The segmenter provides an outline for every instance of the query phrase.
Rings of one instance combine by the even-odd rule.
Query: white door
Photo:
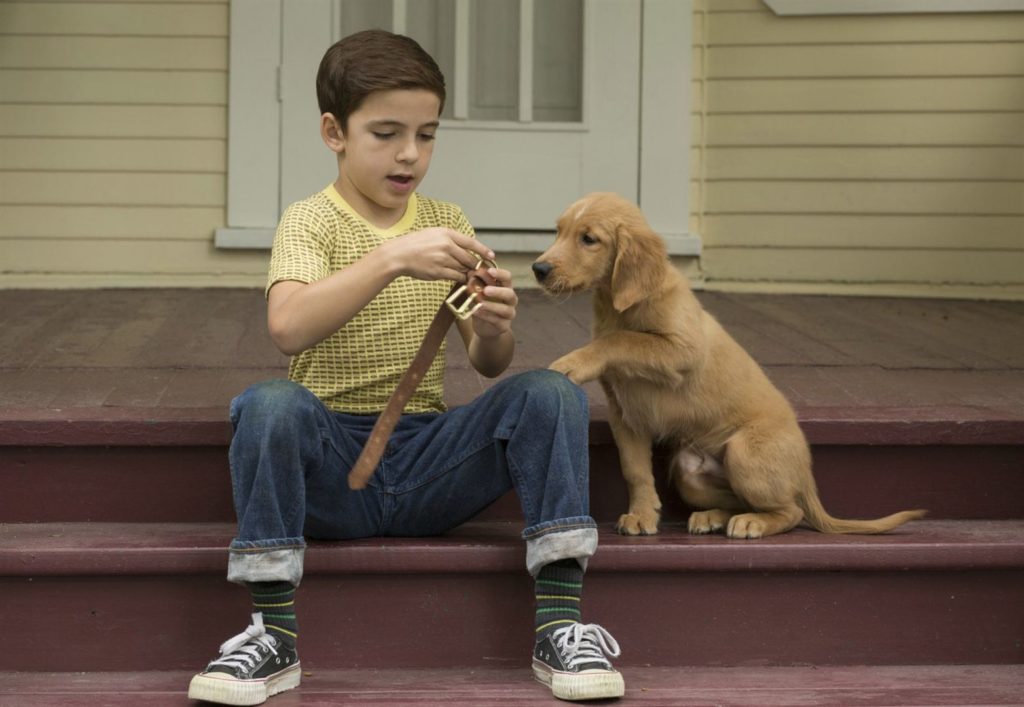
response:
[[[431,169],[419,190],[426,195],[460,204],[477,229],[503,231],[550,230],[564,206],[590,190],[611,190],[637,200],[640,139],[641,3],[616,0],[308,0],[283,3],[281,87],[281,208],[320,189],[337,177],[334,157],[320,141],[314,76],[325,47],[347,34],[371,27],[382,27],[414,37],[435,57],[445,73],[448,95]]]

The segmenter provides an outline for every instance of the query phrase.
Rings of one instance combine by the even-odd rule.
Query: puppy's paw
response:
[[[732,514],[719,509],[714,509],[710,510],[693,512],[690,516],[688,522],[688,532],[692,534],[708,534],[722,531],[726,526],[729,521]]]
[[[575,383],[580,384],[596,379],[600,374],[600,367],[595,358],[585,347],[576,350],[559,358],[550,365],[549,369],[562,373]]]
[[[767,529],[767,524],[758,514],[752,513],[748,513],[734,516],[729,520],[726,531],[726,535],[731,538],[742,539],[754,539],[763,537]]]
[[[626,513],[621,515],[615,529],[619,534],[635,536],[638,535],[653,535],[658,533],[658,525],[660,513],[656,511],[651,511],[640,513]]]

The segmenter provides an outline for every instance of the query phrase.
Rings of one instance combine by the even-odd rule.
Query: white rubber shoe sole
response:
[[[594,670],[575,672],[556,671],[543,662],[534,660],[533,665],[534,676],[540,682],[551,687],[554,697],[569,701],[603,699],[619,697],[624,696],[624,682],[622,676],[618,671]]]
[[[267,678],[260,680],[239,680],[223,673],[204,673],[195,675],[192,679],[189,687],[188,698],[196,700],[202,700],[218,704],[244,706],[260,705],[270,697],[279,693],[299,686],[301,677],[301,668],[299,662]]]

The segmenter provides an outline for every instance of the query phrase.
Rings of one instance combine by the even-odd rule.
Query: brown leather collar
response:
[[[351,489],[359,490],[365,488],[376,469],[386,444],[406,405],[429,368],[455,317],[466,320],[479,305],[477,298],[482,298],[481,292],[486,283],[477,273],[481,267],[495,267],[494,261],[481,260],[468,275],[466,285],[455,285],[436,313],[415,356],[391,396],[384,410],[379,416],[361,453],[348,475],[348,484]]]

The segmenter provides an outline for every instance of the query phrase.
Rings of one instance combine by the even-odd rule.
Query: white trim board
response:
[[[512,233],[492,232],[479,232],[478,237],[499,254],[504,253],[540,253],[546,250],[554,240],[554,232],[516,232]],[[229,227],[216,229],[215,236],[215,246],[220,249],[256,249],[265,250],[271,248],[276,228],[233,228]],[[701,239],[696,234],[686,234],[662,233],[670,256],[700,256],[702,248]]]
[[[642,21],[641,68],[642,78],[640,116],[641,120],[638,201],[646,219],[655,231],[664,234],[684,234],[688,231],[690,215],[690,165],[692,46],[692,2],[673,0],[644,0]]]
[[[233,227],[263,227],[276,224],[279,218],[281,105],[280,100],[281,26],[281,0],[232,0],[230,12],[228,150],[227,179],[227,223]]]
[[[777,16],[879,14],[946,13],[1015,12],[1024,11],[1024,0],[762,0]]]

